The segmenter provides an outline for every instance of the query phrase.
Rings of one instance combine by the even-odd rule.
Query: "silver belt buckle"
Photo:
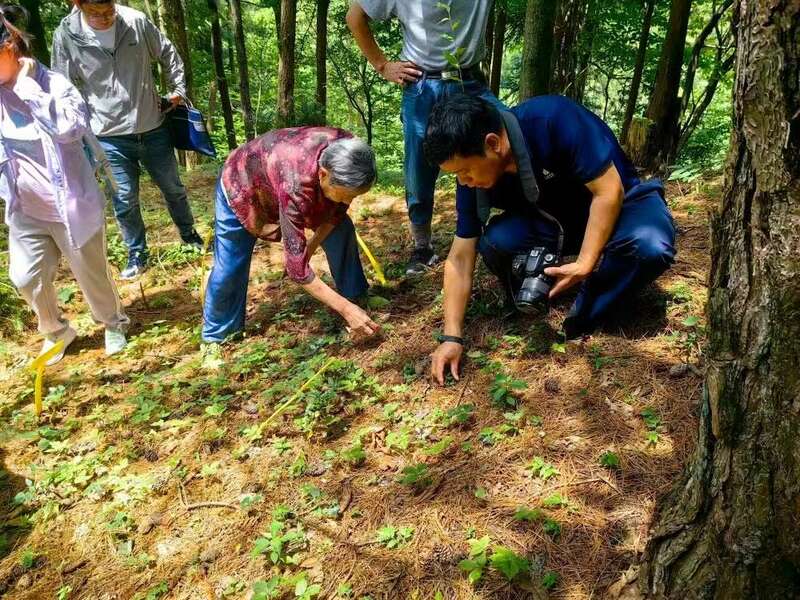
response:
[[[461,75],[459,70],[449,70],[445,71],[442,71],[442,80],[452,80],[461,81]]]

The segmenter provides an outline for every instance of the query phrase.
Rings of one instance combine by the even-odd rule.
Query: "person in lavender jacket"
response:
[[[81,95],[67,79],[30,58],[30,38],[14,24],[23,22],[26,13],[18,7],[0,5],[0,197],[5,203],[5,221],[9,228],[9,278],[36,314],[40,331],[45,337],[42,354],[62,340],[65,350],[77,335],[59,309],[54,282],[61,255],[65,256],[96,321],[105,325],[105,347],[108,356],[121,351],[126,345],[125,332],[129,324],[112,277],[106,255],[104,197],[98,184],[90,154],[102,161],[101,150],[89,127],[88,109]],[[47,363],[57,363],[63,356],[63,350]]]

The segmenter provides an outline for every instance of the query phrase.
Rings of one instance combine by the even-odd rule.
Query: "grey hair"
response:
[[[375,152],[367,143],[358,138],[347,138],[334,141],[322,152],[319,162],[330,173],[330,184],[353,190],[360,190],[371,186],[377,181],[377,166]]]

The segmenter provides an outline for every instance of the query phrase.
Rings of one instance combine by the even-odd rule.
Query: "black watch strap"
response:
[[[437,340],[441,343],[450,342],[460,344],[458,345],[464,346],[464,338],[456,336],[446,335],[439,335]]]

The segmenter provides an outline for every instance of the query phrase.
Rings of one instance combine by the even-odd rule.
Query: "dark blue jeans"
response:
[[[464,92],[487,100],[501,109],[505,109],[504,105],[497,99],[483,82],[473,80],[462,83],[450,80],[430,79],[424,77],[415,83],[405,86],[402,97],[401,114],[403,125],[405,150],[404,171],[407,207],[410,221],[416,225],[425,225],[431,222],[434,208],[434,193],[439,167],[429,163],[424,156],[423,144],[430,114],[435,104],[451,95]]]
[[[653,281],[669,268],[675,257],[675,229],[671,214],[664,200],[662,184],[658,181],[648,181],[633,188],[627,193],[619,218],[596,271],[582,285],[568,316],[588,332],[597,327],[612,308],[622,300]],[[535,213],[519,214],[506,212],[491,218],[478,245],[478,249],[490,271],[499,277],[506,287],[512,258],[537,246],[555,249],[557,237],[553,225]],[[574,248],[579,246],[584,231],[565,229],[566,246]]]
[[[131,256],[147,257],[146,234],[139,201],[141,165],[145,168],[162,193],[171,217],[183,239],[187,239],[193,232],[194,221],[185,188],[180,179],[173,146],[167,127],[163,126],[143,134],[104,137],[98,138],[108,158],[119,190],[113,195],[113,206],[123,239]]]
[[[256,238],[245,229],[230,207],[225,193],[219,181],[216,189],[215,212],[214,263],[209,279],[204,300],[204,320],[202,338],[204,342],[221,342],[233,334],[243,331],[245,323],[246,303],[250,266]],[[346,215],[343,220],[322,243],[337,290],[341,295],[350,300],[354,300],[366,293],[368,286],[359,255],[354,225]]]

